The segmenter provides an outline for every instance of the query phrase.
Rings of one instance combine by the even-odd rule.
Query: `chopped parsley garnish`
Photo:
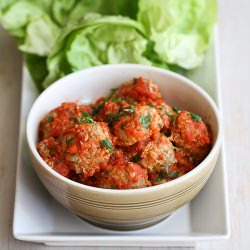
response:
[[[115,94],[114,93],[114,91],[115,93],[118,88],[111,88],[110,91],[111,91],[111,95]]]
[[[173,119],[173,122],[175,122],[177,117],[177,114],[173,114],[168,111],[165,111],[165,115],[166,114]]]
[[[99,105],[95,106],[92,107],[93,110],[92,115],[94,115],[98,114],[100,110],[104,107],[105,103],[112,97],[106,97],[108,98],[104,98],[103,100]]]
[[[74,137],[69,137],[71,138],[66,139],[66,143],[67,145],[71,145],[74,139]]]
[[[111,141],[107,138],[104,140],[100,141],[100,144],[110,152],[112,153],[113,151],[113,145]]]
[[[117,98],[113,97],[111,100],[114,102],[120,102],[124,101],[124,98],[121,97]]]
[[[113,123],[117,122],[121,116],[127,114],[125,113],[133,114],[134,112],[134,108],[126,108],[122,110],[121,108],[118,112],[119,113],[111,113],[106,116],[106,118],[107,122],[112,124]]]
[[[134,84],[137,83],[138,79],[139,78],[133,78],[133,82]]]
[[[160,181],[164,179],[165,179],[166,175],[166,174],[162,172],[160,173],[159,173],[157,177],[156,176],[155,181]]]
[[[107,115],[106,118],[107,122],[110,123],[114,123],[118,121],[120,117],[119,113],[111,113]]]
[[[179,176],[180,172],[178,171],[174,171],[169,173],[170,178],[177,178]]]
[[[122,110],[124,111],[122,112],[133,114],[135,110],[133,109],[135,108],[126,108]]]
[[[191,117],[194,121],[198,122],[202,121],[201,117],[198,115],[191,112],[189,112],[189,113]]]
[[[92,114],[94,115],[98,114],[100,110],[104,107],[105,102],[102,102],[102,103],[96,106],[94,106],[92,107],[93,111]]]
[[[54,118],[49,116],[47,120],[49,121],[47,122],[53,122],[54,120]]]
[[[55,153],[56,149],[55,147],[50,147],[49,150],[50,154],[51,154]]]
[[[76,123],[79,124],[83,123],[81,122],[93,123],[94,121],[94,120],[91,115],[87,112],[82,112],[83,117],[79,118]]]
[[[82,112],[82,116],[83,115],[86,122],[90,123],[94,122],[94,121],[91,115],[87,112]]]
[[[167,174],[169,173],[169,166],[166,164],[161,164],[160,166],[164,168]]]
[[[149,114],[147,115],[142,115],[139,120],[140,120],[141,125],[145,128],[148,129],[150,127],[150,123],[151,115]]]
[[[137,154],[133,156],[130,158],[131,161],[136,163],[137,162],[140,160],[140,156]]]
[[[181,150],[177,147],[173,145],[174,150],[178,151]]]
[[[123,130],[126,126],[126,124],[122,124],[121,127]]]
[[[181,112],[179,111],[181,110],[177,107],[175,106],[171,108],[177,113]]]
[[[171,112],[167,111],[165,111],[165,114],[171,117],[176,117],[176,114],[172,114]]]

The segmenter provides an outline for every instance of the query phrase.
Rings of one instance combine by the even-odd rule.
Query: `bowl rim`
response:
[[[167,188],[171,186],[178,185],[185,182],[193,176],[198,172],[212,159],[213,159],[220,150],[222,141],[222,127],[221,122],[220,113],[214,101],[207,92],[191,80],[175,72],[169,70],[146,65],[134,64],[126,63],[128,64],[112,64],[97,66],[92,67],[74,72],[63,77],[59,79],[46,88],[36,99],[33,104],[29,112],[26,124],[26,137],[30,151],[42,167],[54,177],[60,181],[65,182],[66,184],[74,186],[76,188],[84,189],[89,191],[98,193],[115,194],[123,195],[144,193],[153,192]],[[37,151],[36,146],[33,142],[32,136],[30,132],[30,126],[34,111],[36,107],[40,100],[49,92],[50,92],[59,85],[59,86],[68,82],[73,78],[81,75],[85,72],[93,72],[107,68],[114,68],[118,70],[122,68],[131,68],[131,67],[144,70],[153,71],[157,73],[167,74],[179,80],[190,87],[195,89],[209,104],[211,106],[216,118],[218,130],[217,135],[215,139],[214,144],[210,152],[202,162],[189,172],[171,181],[153,186],[135,189],[107,189],[96,187],[90,186],[76,182],[61,175],[54,170],[45,162]]]

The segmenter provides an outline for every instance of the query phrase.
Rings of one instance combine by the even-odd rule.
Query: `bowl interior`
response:
[[[210,97],[199,87],[187,79],[174,73],[161,69],[140,65],[109,65],[92,68],[74,73],[59,80],[44,91],[37,99],[33,105],[28,118],[27,125],[27,136],[29,145],[33,153],[40,158],[36,150],[36,146],[38,138],[38,127],[40,122],[49,111],[58,106],[63,102],[72,101],[77,101],[81,103],[88,103],[96,101],[100,97],[108,94],[112,88],[118,87],[123,83],[139,76],[150,79],[157,85],[169,105],[174,106],[196,113],[201,116],[210,127],[215,141],[217,140],[219,128],[218,114],[216,106]]]

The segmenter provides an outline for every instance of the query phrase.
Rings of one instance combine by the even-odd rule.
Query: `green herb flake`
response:
[[[137,154],[135,155],[130,158],[131,161],[136,163],[140,160],[140,156]]]
[[[84,117],[85,121],[89,123],[93,123],[94,121],[94,120],[91,115],[87,112],[82,112],[82,114]]]
[[[89,117],[86,117],[85,116],[84,121],[88,123],[93,123],[94,122],[93,118]]]
[[[142,115],[139,120],[140,120],[141,125],[146,129],[148,129],[150,127],[150,123],[151,115],[149,114],[147,115]]]
[[[156,176],[155,181],[162,181],[164,178],[165,180],[166,174],[164,173],[159,173],[157,177]]]
[[[51,154],[55,153],[56,149],[55,147],[50,147],[49,150],[50,154]]]
[[[178,151],[181,150],[177,147],[173,145],[174,150]]]
[[[179,171],[172,171],[174,172],[170,172],[169,175],[170,178],[174,178],[173,179],[178,177],[180,173]]]
[[[93,123],[94,121],[94,120],[91,115],[87,112],[82,111],[81,114],[82,112],[83,117],[79,118],[76,123],[79,124],[84,123],[82,122]]]
[[[100,144],[110,152],[112,153],[113,151],[113,145],[111,141],[107,138],[104,140],[100,141]]]
[[[154,108],[154,107],[151,103],[147,103],[147,106],[151,107],[149,108]]]
[[[111,97],[108,97],[104,99],[99,105],[95,106],[92,107],[93,110],[92,115],[95,115],[99,113],[102,108],[103,108],[105,104],[110,98]]]
[[[181,112],[179,111],[181,110],[177,107],[176,106],[172,107],[173,111],[177,113]]]
[[[176,120],[178,115],[177,114],[173,114],[168,111],[163,112],[167,115],[168,115],[171,119],[172,117],[174,124]]]
[[[110,90],[112,96],[115,92],[116,92],[118,88],[112,88]]]
[[[122,124],[121,127],[123,129],[125,129],[126,125],[127,124]]]
[[[71,145],[74,139],[74,137],[69,137],[71,138],[66,139],[66,143],[67,145]]]
[[[191,117],[194,121],[198,122],[202,121],[201,117],[198,115],[191,112],[189,112],[189,113]]]
[[[47,120],[49,121],[47,122],[53,122],[54,121],[54,117],[50,117],[50,115]]]
[[[118,121],[120,117],[119,113],[111,113],[107,115],[106,118],[107,122],[110,123],[114,123]]]
[[[133,114],[135,110],[133,109],[135,108],[127,108],[123,109],[123,112],[131,114]]]
[[[78,124],[78,125],[82,123],[83,121],[84,123],[84,118],[79,118],[78,120],[77,118],[76,124]]]
[[[117,98],[114,97],[110,99],[114,102],[123,102],[124,100],[125,99],[121,97]]]
[[[167,111],[163,112],[170,117],[173,117],[174,116],[175,118],[176,114],[174,114],[170,113],[172,112]]]
[[[137,83],[138,79],[139,78],[133,78],[133,82],[134,84]]]
[[[167,174],[169,173],[169,168],[168,164],[160,164],[160,166],[164,168]]]

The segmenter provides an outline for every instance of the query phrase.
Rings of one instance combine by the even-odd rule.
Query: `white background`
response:
[[[229,196],[230,212],[231,236],[229,240],[197,243],[197,249],[214,249],[227,250],[234,249],[238,250],[250,249],[250,237],[249,233],[250,221],[250,166],[249,162],[250,156],[250,48],[250,0],[221,0],[219,9],[220,75],[221,79],[223,123],[224,129]],[[67,248],[47,247],[42,245],[18,241],[13,238],[12,233],[12,224],[14,197],[17,145],[19,118],[19,110],[21,83],[22,58],[20,53],[16,49],[15,41],[0,27],[0,250],[13,249],[37,250],[44,249],[72,249],[71,247]],[[112,248],[94,247],[90,250],[97,250],[110,249]],[[111,249],[128,249],[135,250],[144,248],[133,248],[124,247]],[[81,247],[76,249],[91,249]]]

